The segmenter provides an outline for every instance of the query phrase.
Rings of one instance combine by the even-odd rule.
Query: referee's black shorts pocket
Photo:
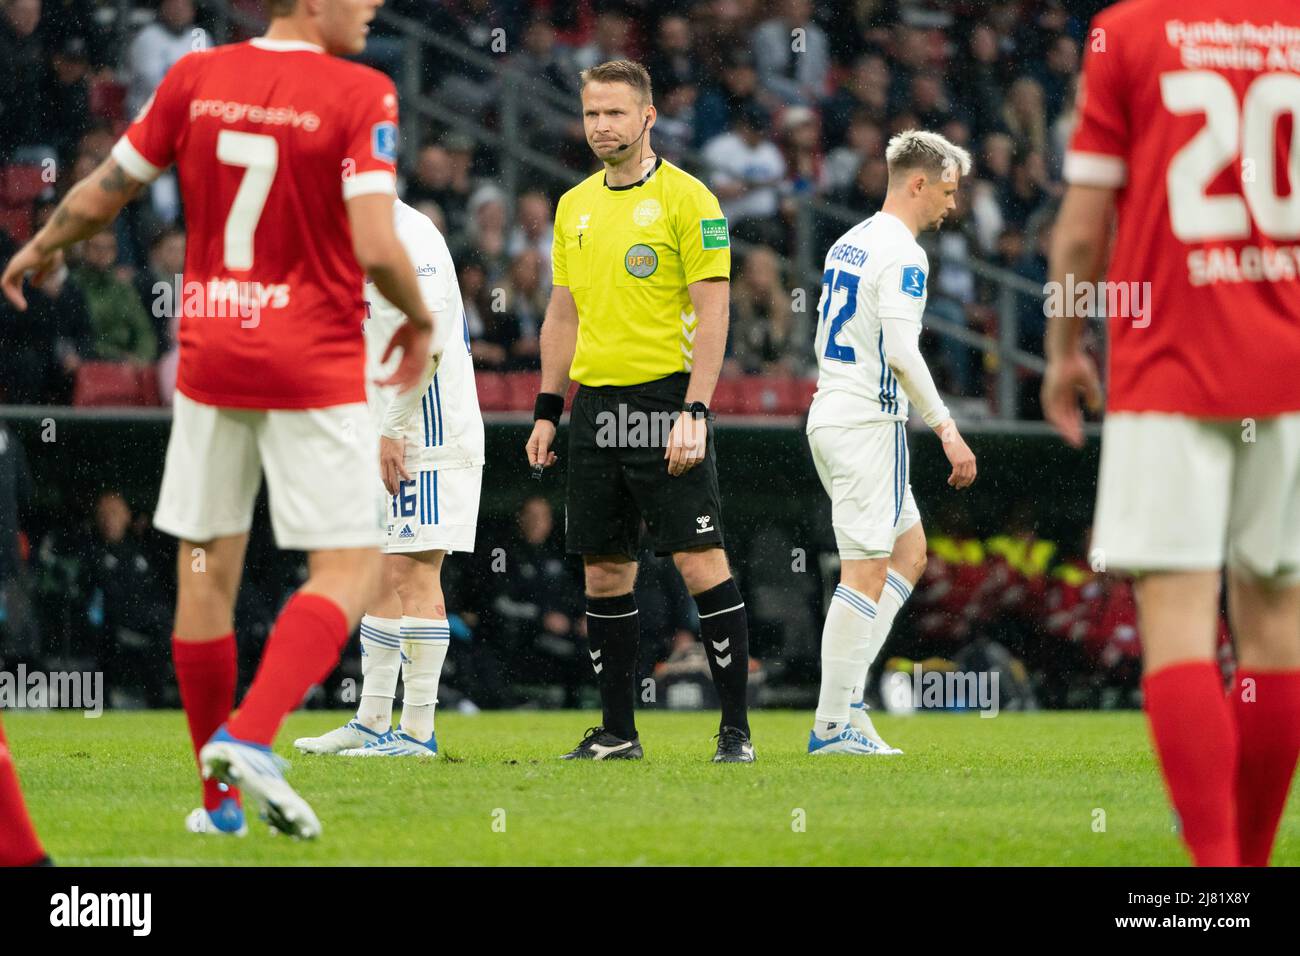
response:
[[[714,426],[709,424],[705,458],[696,466],[676,477],[669,474],[663,447],[647,449],[642,453],[625,457],[624,478],[646,524],[655,552],[661,555],[683,550],[723,544],[722,517],[717,473]]]
[[[569,426],[569,457],[567,480],[565,536],[567,552],[591,555],[618,554],[635,557],[638,547],[640,516],[625,481],[617,447],[600,447],[597,418],[605,403],[599,393],[580,387],[571,412]]]

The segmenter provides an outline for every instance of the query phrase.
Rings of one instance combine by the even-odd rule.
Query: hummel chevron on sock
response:
[[[1247,668],[1238,671],[1234,681],[1231,705],[1235,715],[1238,738],[1239,758],[1236,783],[1237,823],[1242,866],[1267,866],[1300,751],[1300,671],[1266,672]]]
[[[906,579],[890,567],[876,610],[876,616],[865,651],[865,659],[856,678],[852,699],[854,703],[864,702],[867,677],[871,668],[887,640],[897,615],[912,593],[912,587]]]
[[[237,677],[237,647],[234,634],[230,633],[212,640],[200,641],[183,640],[173,634],[172,643],[173,660],[182,704],[185,711],[197,765],[199,751],[212,735],[229,717],[234,707]],[[224,799],[232,797],[239,801],[239,792],[212,779],[202,781],[204,807],[208,810],[216,809]]]
[[[0,724],[0,867],[29,866],[41,861],[45,855],[25,807],[13,758],[8,748],[2,724]]]
[[[401,654],[401,620],[364,615],[360,625],[360,638],[362,657],[362,691],[356,718],[360,723],[376,733],[384,733],[391,727],[393,703],[396,692]]]
[[[441,672],[450,646],[450,628],[447,619],[427,619],[404,616],[401,621],[402,652],[406,659],[402,665],[403,689],[403,705],[401,719],[401,729],[417,740],[427,741],[434,733],[436,703]]]
[[[714,684],[720,698],[721,710],[720,727],[735,727],[748,735],[750,731],[747,714],[747,693],[749,670],[748,633],[745,605],[733,577],[715,586],[694,596],[700,622],[700,637],[706,651]]]
[[[630,740],[636,737],[634,710],[636,696],[635,675],[639,633],[639,617],[634,594],[629,592],[618,596],[586,598],[587,631],[590,658],[598,679],[603,711],[603,724],[607,732],[623,740]]]
[[[841,583],[835,590],[824,623],[821,648],[822,678],[815,720],[815,730],[819,737],[834,736],[849,722],[850,707],[859,677],[865,671],[864,660],[878,614],[877,604],[865,594]]]
[[[270,746],[286,715],[300,705],[309,688],[323,680],[337,664],[341,650],[350,635],[345,613],[334,601],[320,594],[297,592],[284,606],[268,639],[257,674],[239,709],[228,723],[229,734],[240,739]]]
[[[1144,705],[1171,801],[1180,818],[1183,837],[1197,866],[1238,866],[1239,860],[1237,833],[1235,787],[1238,757],[1236,732],[1217,664],[1210,661],[1190,661],[1163,668],[1143,678]]]

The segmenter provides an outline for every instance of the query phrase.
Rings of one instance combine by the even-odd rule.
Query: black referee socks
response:
[[[636,738],[634,710],[636,696],[635,673],[639,634],[639,616],[634,594],[630,593],[609,597],[586,597],[587,631],[590,658],[598,678],[603,711],[603,723],[606,731],[624,741]]]
[[[747,621],[743,600],[733,577],[694,596],[700,620],[701,638],[708,658],[713,680],[721,702],[721,726],[735,727],[749,735],[747,712],[747,690],[749,662]]]

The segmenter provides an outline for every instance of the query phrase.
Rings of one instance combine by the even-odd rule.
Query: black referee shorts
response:
[[[657,555],[723,543],[714,424],[708,422],[706,458],[679,477],[670,476],[664,450],[675,416],[682,410],[690,375],[684,372],[642,384],[627,386],[579,387],[570,413],[568,479],[566,505],[566,545],[568,552],[588,555],[622,554],[634,559],[639,549],[640,522],[643,518]]]

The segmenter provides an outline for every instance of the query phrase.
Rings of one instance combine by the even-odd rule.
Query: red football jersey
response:
[[[186,222],[187,242],[181,312],[178,390],[198,402],[225,407],[298,409],[364,402],[363,273],[354,254],[344,200],[367,193],[395,193],[397,99],[393,82],[376,70],[329,55],[309,43],[256,40],[189,54],[177,62],[113,150],[114,159],[132,177],[149,182],[174,163],[177,168]]]
[[[1208,418],[1265,417],[1300,409],[1300,116],[1300,3],[1291,0],[1128,0],[1098,14],[1088,34],[1079,93],[1079,118],[1063,168],[1070,184],[1118,188],[1118,225],[1106,278],[1116,292],[1142,292],[1141,283],[1149,282],[1146,314],[1111,315],[1108,409],[1127,412],[1158,411]]]

